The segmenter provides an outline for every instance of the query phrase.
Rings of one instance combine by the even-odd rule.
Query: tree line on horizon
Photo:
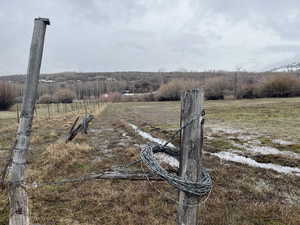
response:
[[[300,73],[260,73],[235,72],[233,73],[177,73],[173,74],[167,73],[156,73],[152,76],[145,76],[140,74],[124,79],[120,79],[120,77],[125,77],[123,73],[118,78],[108,77],[106,79],[98,77],[93,80],[83,81],[74,79],[57,82],[52,80],[48,83],[40,82],[38,93],[38,98],[40,103],[70,103],[75,99],[79,100],[86,99],[100,99],[106,101],[166,101],[179,100],[181,92],[188,89],[197,88],[205,88],[206,99],[212,100],[228,98],[234,98],[238,99],[247,98],[276,97],[289,97],[300,96]],[[16,102],[20,102],[22,98],[24,83],[6,79],[0,79],[0,109],[4,110],[7,109]],[[43,78],[49,79],[49,77],[41,77]]]

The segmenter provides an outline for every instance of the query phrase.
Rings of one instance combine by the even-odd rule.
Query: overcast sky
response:
[[[134,70],[145,71],[170,71],[182,69],[201,71],[206,70],[233,70],[240,67],[249,71],[254,70],[260,70],[277,63],[293,62],[300,59],[300,0],[293,0],[157,0],[53,0],[49,1],[35,0],[0,0],[0,75],[7,74],[26,73],[34,17],[46,17],[50,19],[52,25],[47,28],[42,71],[48,73],[66,71],[84,72],[89,71],[130,71]]]

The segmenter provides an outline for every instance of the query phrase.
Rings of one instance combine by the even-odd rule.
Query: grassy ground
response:
[[[48,182],[75,177],[113,167],[126,164],[137,159],[139,148],[137,144],[142,144],[147,142],[125,126],[120,120],[130,121],[155,136],[167,139],[172,135],[179,122],[179,102],[156,102],[154,103],[117,103],[108,105],[104,111],[98,113],[90,128],[88,135],[79,135],[72,143],[66,144],[62,142],[64,136],[67,132],[76,116],[75,113],[63,114],[50,120],[43,118],[34,121],[31,142],[27,174],[29,183],[34,182]],[[176,203],[172,200],[177,198],[177,193],[174,189],[164,182],[101,180],[60,185],[48,185],[38,188],[28,188],[32,223],[47,224],[104,224],[108,225],[145,224],[157,224],[176,225]],[[280,174],[270,170],[255,168],[235,163],[228,163],[205,153],[204,158],[205,167],[210,168],[214,183],[214,188],[208,200],[199,207],[199,220],[201,225],[256,225],[260,224],[283,225],[300,225],[300,177]],[[298,124],[300,120],[296,115],[300,110],[300,98],[291,99],[269,99],[230,101],[206,101],[206,130],[214,139],[206,140],[205,151],[215,152],[232,148],[232,143],[228,138],[238,138],[238,134],[229,134],[222,132],[212,133],[211,129],[217,127],[237,129],[242,129],[245,135],[257,132],[264,136],[258,136],[264,144],[273,144],[271,140],[275,138],[293,141],[292,147],[296,153],[299,140],[299,134],[293,130],[299,129]],[[15,117],[2,120],[4,113],[0,112],[1,148],[10,147],[14,140],[16,124],[9,128],[6,124],[15,124]],[[8,210],[6,192],[0,192],[0,225],[8,224]],[[280,157],[275,161],[284,164],[288,162]],[[269,160],[255,155],[255,159],[263,161]],[[129,169],[141,169],[139,164]],[[296,161],[288,158],[290,165]],[[285,145],[281,150],[287,150]],[[3,151],[3,157],[8,153]],[[4,164],[2,160],[0,166]]]
[[[283,150],[288,150],[300,152],[300,98],[281,98],[277,99],[266,99],[244,100],[205,101],[206,119],[205,125],[208,131],[212,128],[241,129],[244,134],[252,133],[261,135],[259,139],[263,142]],[[121,105],[123,111],[130,111],[135,116],[140,118],[139,120],[150,124],[157,128],[165,130],[171,130],[179,127],[180,102],[154,102],[152,103],[130,103]],[[271,141],[275,139],[281,139],[294,142],[294,144],[288,146],[280,146]]]
[[[206,126],[212,126],[214,125],[235,128],[239,128],[267,134],[277,138],[281,138],[300,142],[300,98],[287,98],[279,99],[266,99],[244,100],[205,101],[206,116]],[[179,124],[179,119],[180,102],[154,102],[152,103],[134,103],[122,104],[125,111],[130,111],[140,116],[142,121],[149,122],[155,126],[167,129],[177,128]]]

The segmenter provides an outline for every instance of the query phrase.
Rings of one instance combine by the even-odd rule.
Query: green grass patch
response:
[[[211,140],[208,141],[208,145],[209,145],[219,151],[222,151],[232,149],[240,149],[238,148],[232,144],[227,140],[224,139],[220,137],[221,138],[215,138]]]

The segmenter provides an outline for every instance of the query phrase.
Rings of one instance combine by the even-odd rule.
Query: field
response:
[[[203,163],[209,170],[214,182],[213,190],[208,199],[199,206],[199,222],[204,225],[256,225],[260,224],[281,225],[300,225],[300,98],[283,98],[276,99],[205,101],[205,139]],[[44,183],[79,177],[88,173],[95,173],[108,169],[120,167],[139,158],[140,145],[148,142],[128,126],[128,121],[155,137],[167,140],[174,134],[179,125],[180,102],[138,102],[136,103],[112,103],[95,110],[89,110],[97,116],[91,125],[87,135],[79,135],[72,143],[66,144],[62,141],[78,113],[70,112],[47,118],[47,110],[43,111],[45,116],[34,120],[27,173],[28,183]],[[111,180],[93,180],[91,181],[57,185],[49,184],[36,188],[32,186],[28,188],[32,223],[47,224],[104,224],[108,225],[143,224],[155,224],[176,225],[176,206],[177,193],[174,188],[163,182]],[[13,144],[17,125],[14,111],[9,112],[0,112],[0,155],[2,169],[9,154],[6,150]],[[6,192],[0,192],[0,225],[8,224],[8,202]],[[130,170],[147,170],[144,166],[138,164],[128,168]],[[178,146],[179,137],[171,142]],[[223,158],[228,155],[232,158]]]

